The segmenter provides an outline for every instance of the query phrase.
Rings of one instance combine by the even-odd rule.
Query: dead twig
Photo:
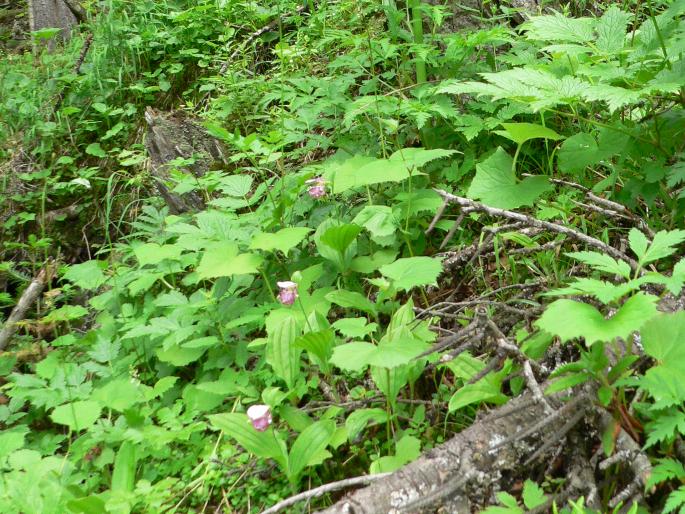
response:
[[[327,484],[321,486],[298,494],[286,499],[263,511],[262,514],[275,514],[299,502],[309,500],[330,492],[361,485],[365,485],[390,475],[392,473],[381,473],[379,474],[362,476],[350,478]]]
[[[48,262],[40,271],[25,290],[0,331],[0,351],[3,351],[15,333],[18,327],[18,323],[23,320],[30,307],[36,302],[46,285],[51,279],[53,275],[55,266],[53,262]]]
[[[537,219],[521,213],[498,208],[490,207],[483,204],[466,198],[453,195],[442,190],[436,189],[435,191],[442,197],[468,210],[481,212],[490,216],[508,219],[521,222],[529,226],[544,229],[556,233],[562,234],[584,243],[587,245],[600,250],[617,259],[623,260],[629,264],[633,270],[637,270],[639,266],[637,262],[622,252],[597,239],[564,225],[557,224]]]

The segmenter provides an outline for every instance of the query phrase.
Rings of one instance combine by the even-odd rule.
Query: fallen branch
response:
[[[368,475],[350,478],[326,484],[293,496],[282,501],[262,512],[262,514],[275,514],[301,501],[309,500],[327,493],[360,485],[365,485],[390,475],[392,473],[382,473],[374,475]]]
[[[553,232],[565,235],[584,243],[589,246],[596,248],[617,259],[623,260],[629,264],[633,270],[639,269],[636,261],[617,249],[610,246],[597,239],[566,226],[536,219],[530,216],[516,212],[498,208],[490,207],[483,204],[466,198],[453,195],[442,190],[436,189],[435,191],[443,198],[464,208],[471,212],[475,211],[484,213],[491,216],[503,218],[524,223],[529,226],[543,229]]]
[[[53,275],[54,269],[54,264],[50,262],[43,267],[38,274],[24,291],[10,315],[0,331],[0,351],[4,350],[18,328],[18,323],[23,320],[30,307],[34,304]]]

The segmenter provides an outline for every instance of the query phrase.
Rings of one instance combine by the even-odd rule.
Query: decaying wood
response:
[[[4,350],[7,345],[16,332],[18,327],[18,323],[24,319],[28,310],[37,300],[54,273],[54,263],[49,263],[43,267],[25,290],[0,331],[0,351]]]
[[[188,115],[180,111],[168,112],[160,112],[148,107],[144,116],[148,125],[145,145],[151,160],[151,171],[157,182],[158,190],[173,213],[202,210],[206,206],[203,197],[195,191],[180,196],[170,191],[168,186],[170,162],[177,158],[188,159],[193,158],[196,162],[182,169],[197,177],[201,177],[209,170],[214,162],[224,160],[224,147]]]
[[[70,7],[64,0],[28,0],[29,22],[31,31],[35,31],[46,28],[60,28],[60,38],[67,41],[71,35],[71,30],[79,21]],[[47,46],[51,49],[54,47],[54,42],[52,39]],[[75,4],[74,0],[70,0]]]
[[[494,493],[511,484],[512,477],[526,476],[526,467],[535,463],[525,463],[533,457],[543,463],[559,453],[556,449],[581,421],[600,430],[611,416],[595,408],[587,396],[568,403],[551,417],[548,413],[546,403],[537,402],[532,392],[526,391],[440,446],[427,452],[417,460],[389,476],[353,493],[319,514],[397,514],[434,512],[468,513],[479,511],[492,500]],[[568,488],[573,490],[573,495],[590,494],[597,490],[590,459],[577,444],[562,447],[569,461],[569,470],[577,468],[580,477],[572,472],[567,476]],[[628,465],[634,477],[629,486],[631,493],[644,486],[651,470],[648,458],[641,452],[637,444],[621,429],[616,443],[617,451],[629,450],[634,458]],[[559,402],[560,396],[556,396],[553,400]],[[616,504],[620,498],[615,498],[612,503]]]

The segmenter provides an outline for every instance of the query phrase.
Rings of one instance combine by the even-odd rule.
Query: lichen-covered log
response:
[[[536,466],[544,469],[555,457],[566,462],[566,496],[590,495],[597,490],[590,461],[593,442],[586,437],[575,437],[575,444],[564,444],[564,438],[575,433],[572,428],[584,424],[585,431],[600,433],[607,416],[594,408],[589,397],[578,397],[552,415],[546,402],[535,401],[532,393],[527,391],[504,406],[495,410],[444,444],[424,454],[417,460],[394,473],[342,499],[318,514],[399,514],[432,512],[461,513],[479,512],[494,499],[494,492],[510,489],[517,480],[530,476]],[[634,480],[643,486],[649,471],[649,461],[639,450],[639,446],[621,430],[616,446],[636,454],[626,482]]]
[[[193,119],[182,111],[161,112],[148,107],[145,114],[145,119],[147,123],[146,148],[150,157],[152,173],[156,180],[159,192],[173,213],[202,210],[206,206],[202,195],[196,192],[179,195],[171,192],[167,186],[169,180],[170,162],[176,159],[193,159],[194,163],[178,168],[197,177],[205,175],[216,161],[224,161],[224,147]]]

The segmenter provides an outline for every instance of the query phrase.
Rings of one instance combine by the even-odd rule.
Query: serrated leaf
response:
[[[79,264],[70,265],[63,277],[82,289],[91,290],[96,289],[102,285],[106,280],[104,273],[99,261],[95,260],[90,260]]]
[[[656,485],[669,480],[685,480],[685,468],[681,462],[672,458],[665,458],[661,459],[658,459],[656,464],[653,467],[645,488],[649,490]]]
[[[393,209],[388,206],[383,206],[371,205],[363,208],[352,221],[352,222],[365,228],[369,231],[372,241],[382,246],[391,246],[395,241],[395,232],[399,226],[399,222],[393,213]]]
[[[648,240],[644,234],[636,228],[632,228],[629,233],[628,240],[629,238],[629,245],[631,249],[639,259],[642,259],[646,252],[649,244]]]
[[[677,435],[685,435],[685,413],[678,410],[674,410],[671,412],[660,413],[656,418],[645,426],[645,430],[647,433],[647,440],[645,443],[645,448],[648,448],[660,442],[667,441],[672,441]]]
[[[526,508],[531,510],[546,503],[547,499],[542,488],[528,478],[524,483],[522,494],[522,499]]]
[[[595,20],[588,18],[574,18],[557,13],[553,15],[537,16],[525,22],[520,28],[525,31],[527,39],[545,41],[556,41],[578,43],[586,43],[594,40],[594,32]]]
[[[580,261],[590,266],[599,271],[610,274],[615,274],[625,278],[629,279],[631,275],[631,269],[629,264],[623,261],[618,261],[610,256],[598,252],[583,251],[579,252],[570,252],[565,254],[570,257]]]
[[[596,45],[598,50],[606,54],[614,54],[620,52],[623,48],[626,35],[626,31],[627,25],[631,17],[629,13],[623,11],[615,5],[611,5],[604,13],[597,22],[595,29],[597,33]]]
[[[676,251],[674,247],[685,241],[685,230],[674,230],[670,231],[660,231],[656,233],[651,243],[646,251],[642,251],[641,255],[633,249],[639,258],[639,262],[643,265],[671,255]],[[634,231],[640,232],[633,228],[629,235],[632,249],[632,244]],[[640,241],[638,248],[642,249],[644,243]],[[642,237],[646,240],[643,235]]]
[[[250,245],[250,249],[257,249],[267,251],[279,250],[286,255],[290,249],[295,247],[306,238],[312,229],[305,227],[289,227],[280,230],[274,233],[266,233],[260,232],[254,236]]]
[[[612,341],[618,337],[625,339],[633,332],[641,329],[643,325],[657,314],[656,303],[658,298],[642,293],[638,293],[625,302],[611,318],[607,319],[593,306],[583,303],[567,299],[558,300],[549,305],[536,324],[540,329],[557,336],[564,341],[583,337],[588,345],[598,341]],[[573,324],[567,321],[573,319]]]
[[[356,318],[343,318],[336,321],[331,325],[345,337],[356,338],[362,338],[369,334],[374,332],[377,328],[377,323],[368,323],[368,319],[361,317]]]
[[[392,280],[395,288],[409,291],[414,287],[428,285],[437,285],[437,278],[442,271],[442,264],[440,260],[429,257],[412,257],[398,259],[393,263],[383,266],[379,270],[382,275]]]
[[[502,123],[501,126],[505,129],[502,131],[494,131],[498,134],[511,140],[520,145],[532,139],[537,139],[539,138],[557,140],[565,138],[551,129],[550,129],[541,125],[529,123]]]
[[[237,244],[230,242],[219,242],[207,246],[200,262],[196,269],[196,272],[200,280],[204,279],[245,274],[253,274],[258,272],[258,268],[261,264],[263,259],[260,255],[250,253],[238,254],[238,248]]]
[[[490,206],[505,209],[512,209],[526,205],[532,205],[544,193],[552,189],[547,177],[539,176],[526,178],[522,181],[518,181],[512,168],[513,160],[500,146],[493,155],[483,162],[476,165],[476,174],[467,193],[470,198],[477,199]]]
[[[161,245],[156,243],[145,243],[145,244],[133,246],[134,253],[141,267],[148,265],[155,265],[166,259],[171,260],[178,260],[180,257],[183,250],[184,249],[179,246],[169,244],[165,245]]]
[[[70,402],[54,409],[50,416],[53,422],[68,426],[70,430],[75,431],[85,430],[91,427],[100,416],[101,408],[97,402],[89,400]]]

